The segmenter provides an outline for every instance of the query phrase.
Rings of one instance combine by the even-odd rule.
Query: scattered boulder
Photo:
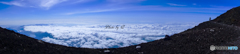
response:
[[[44,43],[40,40],[38,40],[39,43]]]
[[[136,46],[137,49],[142,47],[140,46]]]
[[[104,50],[105,53],[110,53],[110,50]]]
[[[214,30],[212,29],[209,30],[212,32],[214,32]]]
[[[167,40],[171,40],[171,39],[169,35],[165,35],[164,41],[165,40],[166,41]]]
[[[110,50],[104,50],[104,52],[110,52]]]

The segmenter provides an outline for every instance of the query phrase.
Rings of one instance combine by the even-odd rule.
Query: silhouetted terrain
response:
[[[140,53],[149,54],[196,54],[194,53],[202,54],[215,53],[215,51],[210,51],[210,45],[225,45],[229,42],[236,41],[237,39],[240,35],[240,30],[239,28],[235,26],[231,26],[224,24],[213,22],[207,21],[209,22],[204,22],[193,28],[186,31],[182,32],[178,34],[175,34],[171,36],[171,40],[168,40],[166,41],[162,39],[151,42],[140,44],[139,45],[122,48],[109,49],[112,51],[115,51],[112,53],[125,53],[136,54]],[[141,46],[141,48],[137,49],[136,50],[136,46]],[[231,44],[234,45],[236,44]]]
[[[90,49],[84,48],[77,48],[62,46],[63,45],[52,44],[39,40],[33,38],[17,33],[13,31],[2,28],[0,28],[0,54],[96,54],[101,53],[97,50]]]
[[[215,19],[212,21],[214,21],[227,24],[229,25],[233,25],[240,26],[240,7],[234,7],[236,8],[231,8],[233,9],[229,10],[223,14],[219,16]]]
[[[240,7],[237,7],[230,10],[211,21],[208,21],[201,23],[193,28],[174,35],[170,36],[171,40],[165,40],[161,39],[146,43],[142,43],[142,44],[125,47],[119,48],[101,49],[97,49],[79,48],[69,47],[53,44],[48,43],[31,38],[6,29],[0,28],[0,54],[7,54],[9,53],[14,54],[19,54],[17,53],[24,54],[96,54],[107,53],[103,51],[109,50],[107,54],[239,54],[240,52],[239,50],[233,51],[220,51],[216,50],[214,51],[210,51],[210,45],[223,46],[240,46]]]

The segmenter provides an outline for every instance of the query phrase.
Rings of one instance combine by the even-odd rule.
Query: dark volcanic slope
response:
[[[111,52],[113,53],[133,53],[135,54],[140,53],[149,54],[147,53],[154,54],[197,54],[195,53],[202,54],[213,54],[218,53],[236,54],[240,54],[240,52],[239,50],[235,51],[210,51],[210,45],[229,46],[240,46],[240,30],[238,26],[240,25],[240,7],[236,7],[219,16],[215,19],[214,20],[201,23],[193,28],[177,34],[175,34],[171,36],[172,40],[166,41],[162,40],[162,39],[147,43],[140,44],[138,45],[121,48],[110,49],[115,52]],[[141,48],[140,49],[136,49],[136,46],[141,46]]]
[[[0,27],[0,54],[96,54],[101,53],[97,50],[82,48],[77,48],[69,47],[53,44],[48,43],[35,39],[29,37],[18,33],[14,33],[16,32],[10,30],[4,29]]]
[[[240,26],[240,7],[237,7],[233,8],[230,10],[219,16],[215,19],[213,21],[219,22],[231,25],[232,24],[239,26]]]
[[[195,53],[202,54],[215,53],[215,51],[210,51],[210,45],[222,45],[226,43],[231,42],[236,40],[236,38],[240,36],[240,30],[239,28],[235,26],[231,26],[224,24],[213,22],[207,21],[209,22],[204,22],[193,28],[183,32],[179,33],[180,34],[175,34],[171,36],[172,40],[165,41],[162,39],[147,43],[137,45],[142,47],[138,49],[136,49],[136,45],[134,46],[127,47],[123,48],[110,49],[111,51],[115,51],[111,53],[119,53],[126,54],[124,53],[136,54],[140,53],[149,54],[197,54]]]
[[[214,51],[210,51],[210,45],[229,46],[240,46],[240,28],[237,26],[240,26],[240,7],[237,7],[232,9],[221,15],[215,19],[214,20],[201,23],[193,28],[177,34],[170,36],[171,40],[163,40],[163,39],[152,41],[153,42],[144,43],[137,45],[130,46],[121,48],[101,49],[97,49],[77,48],[69,47],[53,44],[48,43],[31,38],[24,35],[22,35],[6,29],[0,28],[0,54],[19,54],[17,53],[24,54],[99,54],[104,53],[105,49],[111,51],[107,54],[216,54],[214,53],[221,54],[239,54],[240,50],[232,51],[217,51],[219,50]],[[141,46],[140,48],[136,48],[136,46]]]

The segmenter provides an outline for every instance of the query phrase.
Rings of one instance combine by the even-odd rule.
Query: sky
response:
[[[213,19],[230,9],[239,6],[240,2],[240,0],[0,0],[0,25],[17,25],[38,24],[103,24],[134,23],[152,23],[185,22],[201,22],[209,20],[209,17],[213,18]]]

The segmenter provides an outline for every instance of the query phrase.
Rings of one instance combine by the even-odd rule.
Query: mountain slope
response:
[[[237,7],[233,8],[222,14],[215,19],[212,21],[214,21],[227,24],[232,25],[232,24],[238,26],[240,26],[240,7]]]
[[[216,51],[210,51],[210,45],[221,45],[226,43],[229,42],[237,40],[236,38],[240,36],[240,30],[239,28],[235,26],[231,26],[224,24],[214,22],[210,21],[206,22],[204,22],[193,28],[185,31],[178,34],[175,34],[171,36],[171,40],[166,41],[162,39],[151,42],[140,44],[138,45],[121,48],[114,48],[109,50],[115,51],[111,53],[125,53],[136,54],[140,53],[149,54],[194,54],[198,53],[199,54],[213,53]],[[138,48],[137,50],[136,46],[141,46],[141,48]]]
[[[69,47],[53,44],[48,43],[35,39],[29,37],[18,33],[16,33],[13,31],[1,28],[0,29],[0,54],[14,54],[18,53],[23,54],[92,54],[101,53],[97,50],[90,49],[84,48],[77,48]]]
[[[155,54],[197,54],[195,53],[202,54],[216,54],[214,53],[221,54],[239,54],[240,52],[239,50],[233,51],[225,51],[227,50],[221,51],[210,51],[210,45],[225,46],[240,46],[240,28],[238,27],[240,24],[239,25],[240,19],[239,15],[240,11],[240,7],[236,7],[219,16],[215,19],[214,20],[201,23],[193,28],[177,34],[172,35],[171,38],[173,40],[165,41],[162,39],[151,42],[140,44],[138,45],[121,48],[117,48],[111,49],[111,50],[115,51],[111,53],[132,53],[136,54],[140,53]],[[141,48],[136,49],[136,46],[141,46]],[[237,26],[234,26],[235,25]]]

